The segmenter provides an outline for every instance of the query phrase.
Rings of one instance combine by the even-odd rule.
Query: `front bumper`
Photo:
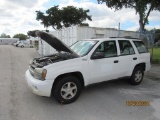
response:
[[[51,92],[53,83],[53,80],[44,80],[44,81],[36,79],[30,74],[29,70],[27,70],[25,76],[25,78],[28,84],[28,86],[31,90],[32,92],[40,96],[44,96],[49,97],[51,96]]]

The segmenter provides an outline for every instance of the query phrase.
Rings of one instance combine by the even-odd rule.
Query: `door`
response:
[[[116,42],[112,40],[113,41],[106,41],[101,43],[97,48],[92,55],[90,60],[89,63],[90,79],[90,84],[93,83],[95,83],[117,78],[117,74],[115,72],[116,66],[118,65],[118,61],[117,50]],[[96,54],[98,55],[99,54],[98,58],[97,56],[96,58]]]
[[[130,73],[132,73],[133,68],[133,64],[134,66],[138,58],[137,59],[137,55],[136,55],[133,47],[129,40],[118,40],[118,46],[120,47],[118,47],[120,51],[119,58],[119,63],[117,67],[117,69],[115,69],[116,74],[117,72],[118,78],[122,77],[126,77],[131,76]]]

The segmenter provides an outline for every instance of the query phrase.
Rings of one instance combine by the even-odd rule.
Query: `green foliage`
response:
[[[36,31],[37,31],[39,30],[34,30],[32,31],[28,31],[27,34],[29,36],[36,37],[36,33],[35,35]]]
[[[87,23],[81,23],[80,26],[89,26],[89,24]]]
[[[156,47],[158,48],[153,48],[152,62],[155,63],[160,63],[160,47]],[[149,50],[152,55],[152,49],[149,49]]]
[[[11,38],[10,35],[8,35],[4,33],[3,32],[0,36],[0,38]]]
[[[55,6],[50,8],[45,12],[47,13],[44,13],[40,11],[36,11],[37,15],[37,18],[36,19],[41,21],[41,24],[43,24],[45,28],[46,27],[52,26],[55,29],[60,29],[64,27],[70,27],[72,25],[85,25],[85,26],[89,24],[85,23],[82,23],[87,19],[91,21],[91,16],[88,15],[89,10],[84,10],[81,8],[77,8],[73,6],[70,6],[64,7],[60,9],[59,6]]]
[[[26,40],[28,38],[27,35],[20,33],[18,34],[16,34],[12,37],[15,38],[19,38],[21,40]]]
[[[159,39],[160,41],[160,29],[154,29],[150,30],[145,30],[151,33],[154,33],[155,30],[155,36],[154,43],[156,43]]]
[[[160,29],[156,29],[155,36],[155,42],[154,40],[155,44],[159,39],[160,41]]]
[[[160,0],[97,0],[99,4],[100,3],[106,2],[104,3],[106,3],[106,7],[107,6],[110,8],[114,8],[116,10],[121,10],[123,8],[130,8],[135,9],[136,13],[139,14],[139,18],[140,28],[141,31],[145,31],[145,25],[148,24],[148,16],[149,16],[151,11],[156,10],[160,11]]]
[[[27,34],[28,36],[37,37],[36,35],[36,31],[40,31],[38,30],[31,30],[33,31],[28,31]],[[44,30],[42,31],[49,32],[49,30],[48,30]]]

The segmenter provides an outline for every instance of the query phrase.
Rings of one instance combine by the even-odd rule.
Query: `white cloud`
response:
[[[149,30],[156,29],[160,29],[160,25],[153,25],[151,26],[147,25],[146,24],[145,29]],[[139,30],[139,26],[137,25],[138,26],[131,27],[125,30],[131,31],[135,31]]]
[[[90,2],[84,2],[80,3],[76,2],[70,2],[66,4],[61,4],[60,7],[63,7],[68,5],[72,5],[77,7],[81,7],[85,9],[89,9],[90,11],[90,13],[88,14],[92,15],[92,20],[91,22],[89,21],[90,26],[97,27],[117,27],[119,22],[123,23],[129,20],[135,23],[137,23],[138,16],[136,15],[134,10],[130,9],[124,9],[120,11],[116,11],[113,9],[107,8],[105,4],[97,4]]]
[[[150,14],[149,19],[149,21],[158,21],[160,24],[160,12],[156,11],[152,11]]]
[[[131,27],[125,30],[132,31],[138,31],[139,30],[139,26],[137,25],[133,27]]]
[[[36,15],[35,11],[38,10],[43,10],[47,9],[43,7],[43,4],[49,0],[20,0],[2,0],[0,3],[0,13],[1,11],[0,18],[1,16],[0,23],[0,34],[3,33],[9,34],[9,35],[13,36],[13,35],[18,33],[22,33],[26,34],[27,32],[27,31],[31,30],[40,29],[44,29],[43,26],[44,25],[41,25],[39,21],[36,20]]]
[[[81,7],[85,9],[89,9],[90,11],[90,13],[88,14],[92,15],[92,21],[86,21],[88,22],[90,26],[95,27],[109,27],[118,28],[118,24],[119,22],[124,25],[126,29],[127,27],[127,30],[138,30],[139,26],[139,17],[136,13],[134,9],[125,9],[125,8],[121,10],[117,11],[113,10],[115,9],[106,8],[108,7],[104,4],[96,4],[92,2],[89,2],[89,0],[84,0],[84,2],[74,2],[74,1],[66,3],[67,4],[60,4],[61,7],[69,5],[72,5],[77,7]],[[152,11],[149,17],[149,21],[152,22],[154,22],[159,21],[159,25],[160,24],[159,15],[160,17],[160,12],[154,11]],[[159,28],[158,26],[154,25],[155,26],[147,25],[146,28]],[[131,24],[131,22],[134,26],[133,28]]]
[[[1,0],[0,5],[0,29],[0,34],[4,32],[4,33],[9,34],[12,36],[17,33],[24,33],[26,34],[28,30],[43,29],[44,29],[43,25],[41,25],[39,20],[38,22],[36,19],[36,15],[35,11],[38,10],[44,11],[49,8],[44,8],[44,4],[50,1],[48,0]],[[107,8],[105,4],[99,4],[91,2],[88,2],[91,0],[80,0],[80,2],[74,2],[77,0],[60,0],[61,3],[59,7],[63,7],[69,5],[73,5],[77,7],[81,7],[85,9],[89,9],[90,11],[89,15],[92,15],[92,21],[87,21],[91,27],[100,27],[117,28],[119,22],[129,30],[136,30],[140,27],[138,22],[139,18],[137,14],[136,16],[134,9],[123,9],[119,11],[115,11],[114,9]],[[149,17],[149,21],[155,21],[160,23],[159,17],[160,16],[160,12],[154,11],[153,13],[152,11]],[[160,28],[160,24],[159,25],[155,25],[151,26],[152,25],[147,25],[146,28],[152,28],[157,27],[155,28]],[[134,26],[129,25],[128,22],[134,23]]]
[[[160,25],[154,25],[152,26],[146,25],[146,29],[149,30],[156,28],[156,29],[160,29]]]

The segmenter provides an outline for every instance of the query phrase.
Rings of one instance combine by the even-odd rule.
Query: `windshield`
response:
[[[93,47],[97,42],[98,41],[89,41],[85,40],[83,41],[79,41],[74,44],[70,47],[72,50],[80,56],[83,56],[87,54]]]

